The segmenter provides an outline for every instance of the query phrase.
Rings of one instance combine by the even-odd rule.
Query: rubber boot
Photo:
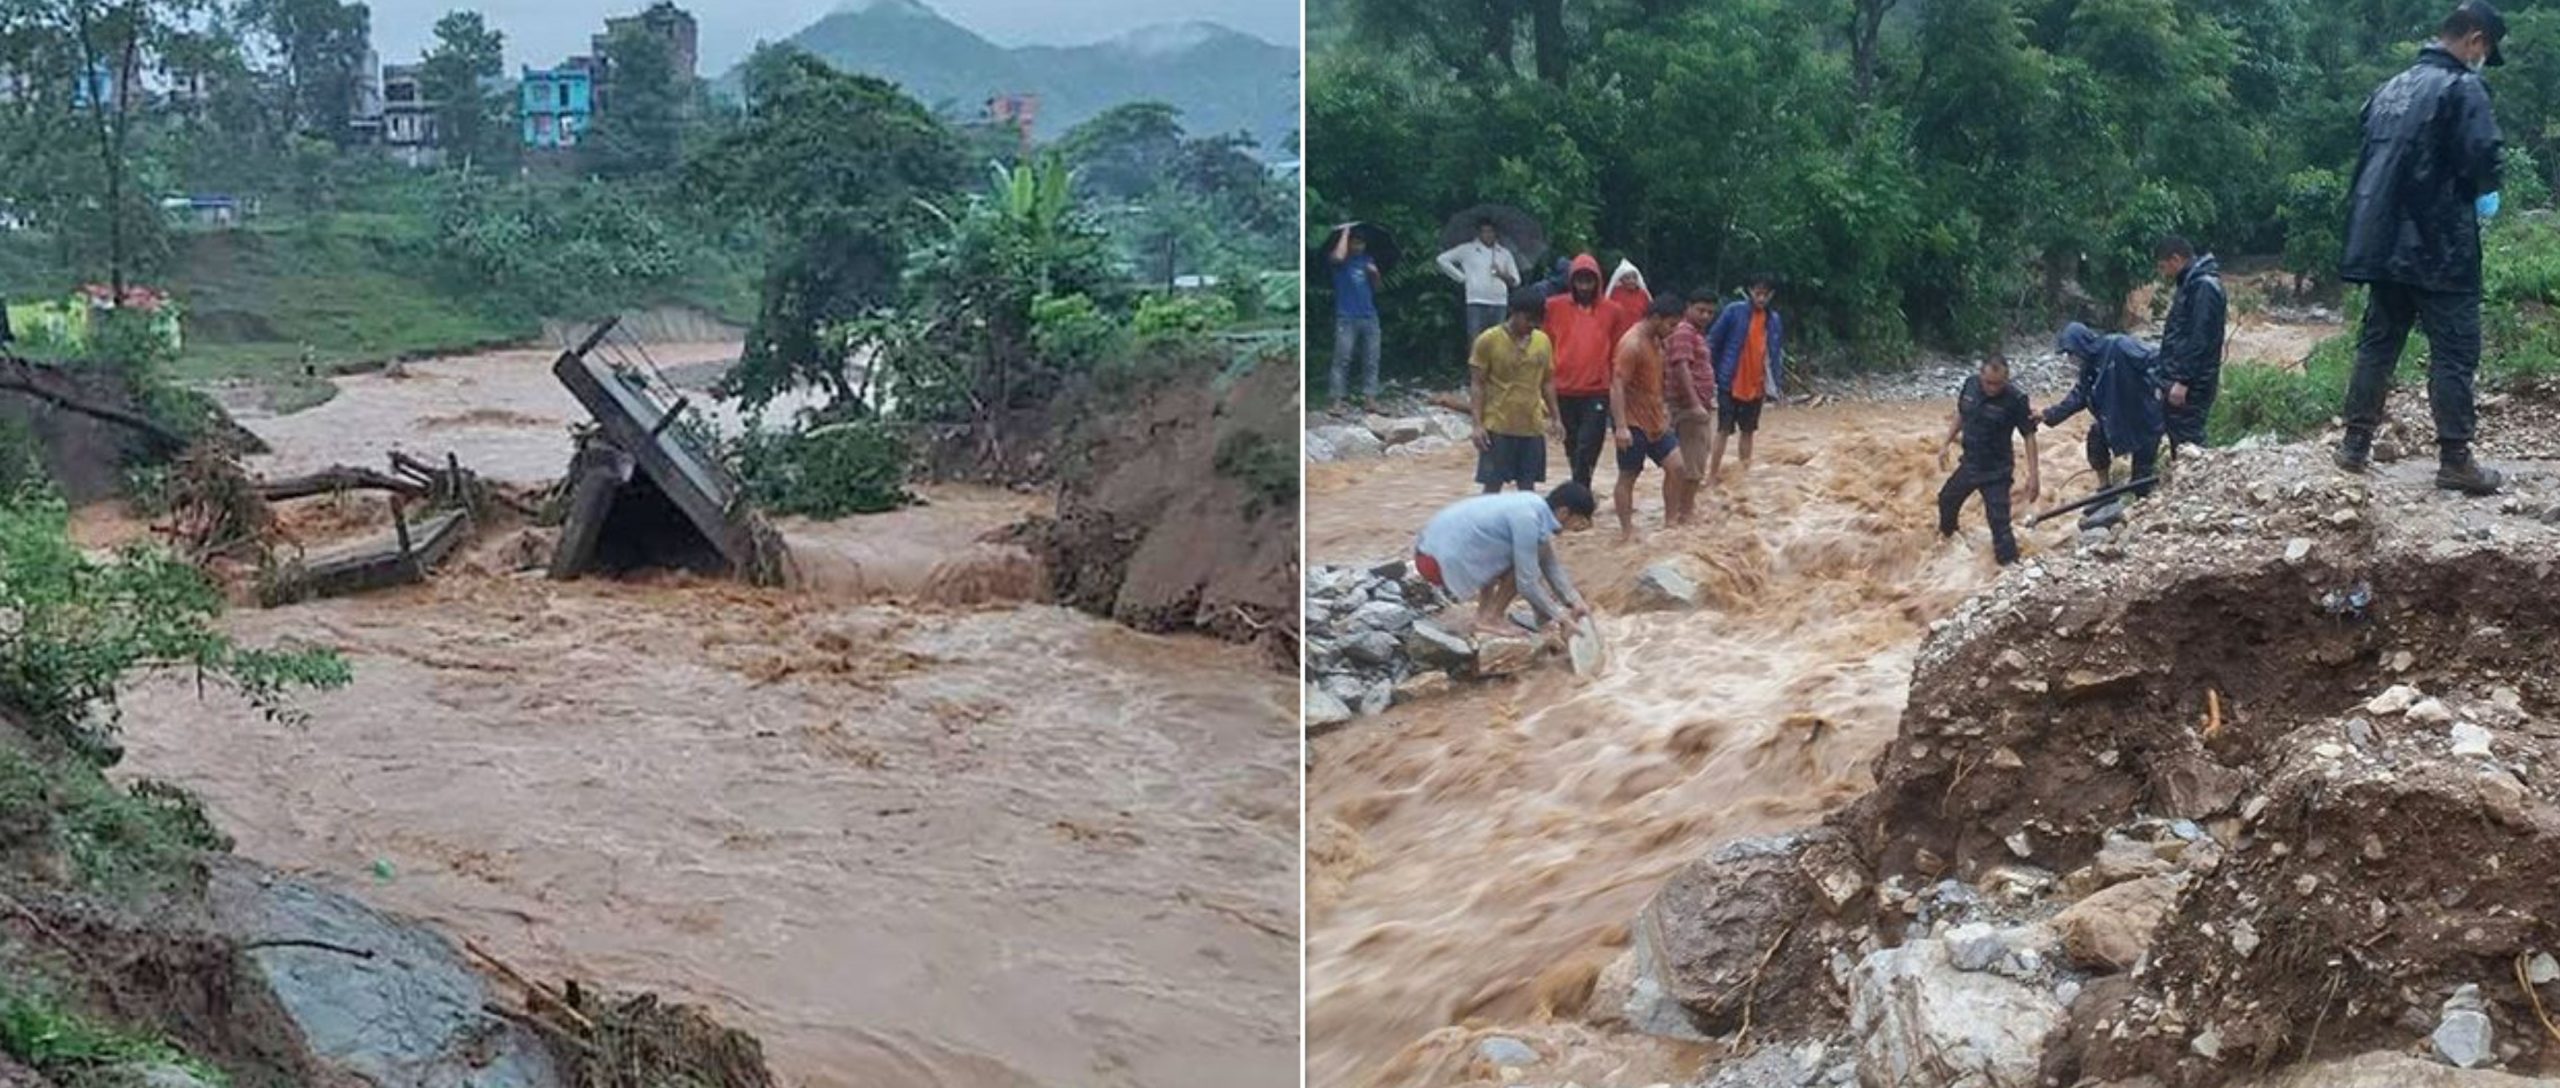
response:
[[[2441,489],[2461,492],[2473,496],[2487,496],[2497,494],[2504,484],[2503,474],[2479,464],[2467,448],[2448,448],[2442,452],[2439,470],[2436,477],[2436,486]]]
[[[2373,441],[2373,435],[2350,429],[2345,435],[2338,449],[2333,452],[2333,461],[2338,468],[2348,472],[2360,474],[2366,472],[2370,464]]]

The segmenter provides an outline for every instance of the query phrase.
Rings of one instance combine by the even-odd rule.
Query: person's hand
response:
[[[2045,428],[2051,428],[2058,425],[2060,421],[2052,409],[2048,409],[2039,414],[2039,424]]]
[[[1937,462],[1938,470],[1942,472],[1949,471],[1951,467],[1950,462],[1950,452],[1947,446],[1943,443],[1937,452]]]
[[[1476,449],[1480,452],[1489,451],[1491,447],[1490,434],[1479,426],[1474,430],[1472,441]]]
[[[2188,388],[2184,383],[2174,383],[2168,388],[2167,401],[2170,406],[2183,409],[2187,406]]]
[[[2031,478],[2019,488],[2014,500],[2017,504],[2035,504],[2040,498],[2040,480]]]
[[[1624,449],[1632,447],[1633,439],[1630,430],[1625,427],[1618,427],[1613,429],[1614,444],[1619,448]]]
[[[1595,614],[1587,602],[1574,604],[1571,608],[1570,615],[1577,623],[1592,620]]]

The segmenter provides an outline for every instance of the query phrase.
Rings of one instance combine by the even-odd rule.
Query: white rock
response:
[[[2365,705],[2369,713],[2381,716],[2399,715],[2407,712],[2421,697],[2421,693],[2415,688],[2405,685],[2395,685]]]
[[[2439,699],[2431,697],[2419,701],[2408,708],[2407,715],[2409,720],[2425,724],[2442,724],[2452,721],[2454,717],[2452,710]]]
[[[2445,1003],[2442,1020],[2431,1036],[2435,1051],[2444,1061],[2459,1068],[2472,1069],[2480,1068],[2496,1060],[2492,1039],[2491,1022],[2482,1010],[2478,986],[2466,984]]]
[[[1309,730],[1320,730],[1345,724],[1353,719],[1353,712],[1345,702],[1323,689],[1310,685],[1304,690],[1304,725]]]
[[[1494,1036],[1482,1040],[1477,1049],[1479,1056],[1496,1067],[1516,1067],[1532,1065],[1540,1061],[1540,1056],[1533,1048],[1518,1040],[1501,1036]]]
[[[1947,946],[1951,963],[1960,971],[1980,971],[1988,969],[2000,960],[2006,951],[2006,945],[1999,931],[1990,924],[1977,922],[1958,926],[1947,932],[1943,939]]]
[[[2037,1084],[2045,1039],[2063,1024],[2063,1007],[2050,992],[1991,974],[1956,970],[1943,943],[1924,939],[1866,957],[1852,978],[1851,1036],[1858,1040],[1861,1076],[1867,1083],[1906,1086],[1933,1086],[1949,1084]],[[1979,1080],[1945,1082],[1935,1070],[1959,1069]]]
[[[2560,960],[2556,960],[2551,953],[2536,953],[2528,962],[2528,977],[2533,985],[2546,985],[2560,980]]]
[[[2489,758],[2492,754],[2492,737],[2485,728],[2470,722],[2457,722],[2452,728],[2450,735],[2452,755]]]
[[[2312,541],[2307,538],[2294,538],[2288,542],[2284,555],[2285,562],[2292,564],[2300,563],[2308,558],[2312,550]]]

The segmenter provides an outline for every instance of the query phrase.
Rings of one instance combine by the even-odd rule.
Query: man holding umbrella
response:
[[[1463,285],[1467,342],[1472,348],[1488,330],[1505,321],[1510,292],[1521,284],[1521,274],[1514,254],[1504,244],[1496,220],[1487,213],[1475,217],[1473,238],[1441,252],[1435,264],[1444,275]]]
[[[1329,405],[1338,409],[1345,399],[1351,358],[1358,353],[1362,364],[1362,404],[1374,404],[1380,393],[1379,375],[1382,328],[1375,297],[1384,280],[1377,262],[1368,251],[1368,240],[1359,224],[1346,224],[1336,229],[1333,244],[1325,257],[1332,276],[1336,313],[1336,339],[1329,384]]]

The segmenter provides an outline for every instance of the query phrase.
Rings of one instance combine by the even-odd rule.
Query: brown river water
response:
[[[1037,601],[1027,558],[975,540],[1041,506],[1039,499],[987,490],[933,489],[930,506],[825,525],[784,523],[810,585],[776,592],[680,576],[558,584],[474,562],[425,586],[271,611],[239,610],[226,623],[248,640],[304,639],[342,648],[355,668],[352,688],[302,699],[310,723],[283,726],[175,680],[146,683],[126,703],[127,768],[196,789],[245,853],[474,939],[525,971],[694,1000],[761,1038],[782,1082],[797,1086],[1197,1085],[1209,1069],[1218,1083],[1270,1088],[1297,1083],[1297,690],[1247,651],[1200,640],[1150,637]],[[280,472],[380,460],[394,446],[463,462],[502,480],[542,481],[566,464],[572,403],[547,376],[548,352],[413,364],[407,378],[353,377],[337,400],[305,414],[248,422],[278,448],[257,469]],[[655,349],[697,363],[721,348]]]
[[[1664,531],[1654,469],[1638,487],[1640,543],[1621,543],[1602,495],[1604,529],[1567,537],[1563,554],[1579,585],[1601,610],[1613,666],[1588,684],[1553,666],[1515,683],[1462,687],[1457,695],[1394,710],[1318,740],[1309,783],[1309,1084],[1324,1087],[1474,1085],[1487,1071],[1470,1065],[1473,1042],[1496,1030],[1566,1058],[1539,1071],[1586,1085],[1644,1085],[1693,1079],[1706,1053],[1582,1027],[1578,1013],[1595,975],[1625,945],[1628,923],[1669,873],[1724,841],[1812,823],[1871,784],[1864,767],[1895,732],[1917,646],[1929,623],[1997,576],[1978,505],[1969,506],[1956,544],[1935,539],[1936,448],[1952,404],[1848,405],[1770,411],[1751,476],[1703,500],[1706,525]],[[1312,466],[1309,483],[1310,562],[1345,562],[1401,555],[1432,511],[1471,492],[1472,450],[1463,447],[1429,457]],[[1616,615],[1645,565],[1678,552],[1707,564],[1710,606],[1695,614]],[[2079,423],[2044,450],[2048,503],[2076,467]],[[2072,530],[2058,526],[2028,537],[2030,549],[2061,546]]]

